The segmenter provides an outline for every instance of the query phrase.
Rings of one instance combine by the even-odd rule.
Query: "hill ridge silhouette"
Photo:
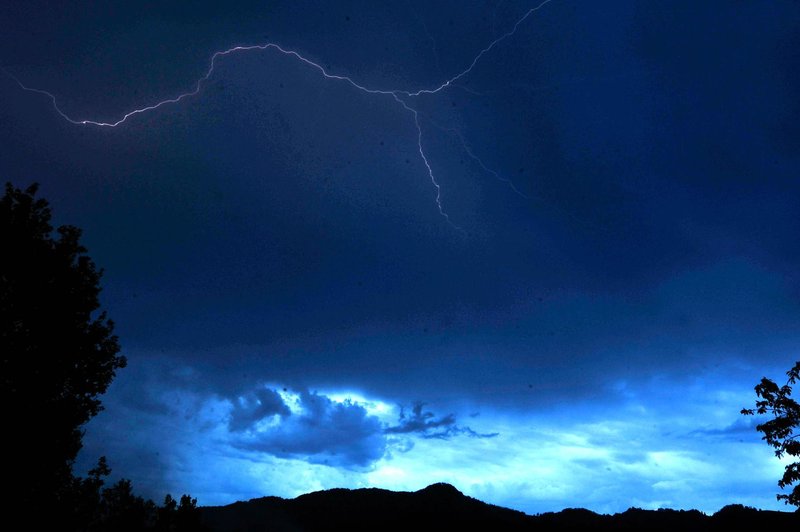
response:
[[[490,504],[465,495],[455,487],[446,483],[435,483],[416,491],[393,491],[380,488],[337,488],[306,493],[291,499],[269,496],[223,506],[201,507],[202,520],[211,530],[221,532],[247,532],[259,530],[290,531],[334,530],[338,529],[365,530],[450,529],[460,526],[483,527],[492,530],[525,530],[548,531],[570,530],[625,531],[643,530],[683,532],[725,530],[740,528],[796,529],[800,522],[800,513],[759,510],[736,504],[725,506],[713,515],[707,515],[697,510],[676,510],[668,509],[648,510],[633,508],[611,515],[598,513],[582,508],[568,508],[560,511],[530,515],[519,511]]]

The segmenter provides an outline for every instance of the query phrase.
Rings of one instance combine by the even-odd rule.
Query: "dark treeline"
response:
[[[103,457],[86,478],[74,475],[73,465],[82,446],[83,426],[103,408],[100,401],[117,371],[127,365],[111,322],[99,304],[101,270],[97,269],[79,240],[82,232],[72,225],[53,229],[49,204],[36,196],[36,184],[22,190],[8,184],[0,201],[0,370],[0,415],[4,423],[4,463],[0,497],[6,522],[14,523],[14,530],[45,530],[85,532],[200,531],[196,501],[186,494],[178,502],[168,495],[161,507],[134,494],[130,481],[122,480],[108,487],[105,482],[111,470]]]
[[[60,498],[62,505],[62,530],[73,530],[89,532],[162,532],[197,532],[207,530],[200,522],[200,515],[195,499],[185,494],[177,501],[170,495],[166,495],[162,506],[134,494],[131,482],[124,479],[106,488],[104,479],[110,472],[105,460],[101,457],[96,468],[92,469],[86,478],[73,477],[72,481]]]

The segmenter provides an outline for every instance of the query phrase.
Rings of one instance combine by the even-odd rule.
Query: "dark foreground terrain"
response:
[[[712,516],[693,510],[688,511],[631,509],[615,515],[603,515],[582,509],[571,509],[532,516],[516,511],[487,504],[464,495],[450,484],[435,484],[416,492],[394,492],[375,488],[354,490],[336,489],[306,494],[293,499],[266,497],[219,507],[205,507],[201,509],[203,521],[214,531],[226,532],[329,530],[450,530],[466,527],[487,530],[521,530],[546,531],[554,530],[697,531],[734,530],[779,532],[800,531],[800,513],[761,511],[737,505],[727,506]]]

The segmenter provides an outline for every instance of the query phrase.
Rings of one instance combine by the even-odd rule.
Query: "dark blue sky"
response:
[[[453,227],[437,210],[437,191],[420,154],[414,116],[390,95],[366,93],[275,50],[241,52],[220,58],[198,95],[131,118],[114,128],[72,124],[59,115],[44,95],[24,91],[9,77],[0,77],[0,176],[20,187],[37,180],[59,223],[79,225],[92,258],[105,269],[103,298],[130,362],[105,397],[106,411],[87,427],[85,462],[106,453],[114,470],[159,499],[165,491],[190,491],[206,505],[266,494],[293,495],[321,487],[372,485],[406,490],[445,480],[478,497],[533,512],[582,505],[603,511],[663,506],[714,510],[731,501],[772,508],[780,464],[738,412],[753,401],[752,387],[763,374],[777,378],[796,360],[800,328],[800,234],[799,6],[792,2],[585,2],[553,0],[533,13],[446,90],[401,99],[418,113],[423,148]],[[55,94],[60,110],[73,119],[115,122],[131,111],[192,90],[215,52],[239,45],[275,43],[367,88],[409,92],[434,88],[468,68],[480,51],[510,30],[537,2],[257,2],[211,3],[5,2],[0,8],[0,64],[23,84]],[[745,465],[741,478],[727,470]]]

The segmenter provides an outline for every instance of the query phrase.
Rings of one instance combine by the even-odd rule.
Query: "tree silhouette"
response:
[[[98,395],[105,392],[118,369],[125,366],[126,359],[118,354],[120,349],[113,327],[105,312],[99,312],[100,272],[86,254],[87,250],[79,243],[80,230],[72,226],[61,226],[55,232],[50,223],[51,211],[46,201],[35,197],[37,185],[21,190],[7,183],[0,204],[0,343],[2,374],[0,402],[5,435],[4,502],[13,512],[25,512],[34,507],[62,508],[75,495],[65,493],[75,486],[71,468],[81,446],[82,426],[102,409]]]
[[[791,385],[795,384],[800,377],[800,360],[787,373],[788,379],[785,385],[779,386],[773,381],[764,377],[759,384],[755,386],[756,395],[762,399],[755,402],[755,409],[742,409],[741,413],[745,415],[769,415],[773,418],[758,425],[755,429],[764,434],[763,439],[774,448],[777,457],[781,458],[785,455],[800,457],[800,404],[791,397],[792,391]],[[782,478],[777,484],[783,489],[800,480],[800,460],[786,465]],[[797,484],[789,494],[778,494],[777,499],[796,506],[800,507],[800,484]]]

